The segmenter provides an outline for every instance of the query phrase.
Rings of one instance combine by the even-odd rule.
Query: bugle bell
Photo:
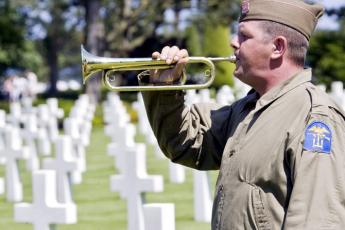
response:
[[[185,84],[184,80],[181,84],[157,85],[150,85],[150,84],[135,86],[120,86],[114,85],[114,79],[112,73],[120,71],[130,71],[147,70],[166,69],[173,68],[175,64],[168,64],[163,60],[154,60],[151,58],[112,58],[96,56],[88,52],[81,46],[82,69],[83,83],[85,84],[88,79],[97,72],[103,72],[102,80],[104,85],[111,91],[146,91],[169,90],[201,89],[209,87],[215,79],[215,67],[213,62],[226,61],[233,63],[236,61],[236,57],[232,55],[228,57],[189,57],[188,64],[192,63],[199,64],[204,64],[209,68],[205,71],[204,76],[207,80],[206,82],[198,84]]]

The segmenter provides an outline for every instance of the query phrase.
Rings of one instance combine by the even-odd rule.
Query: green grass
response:
[[[106,155],[106,147],[110,140],[104,135],[103,128],[98,126],[92,131],[91,143],[86,152],[87,160],[87,170],[83,175],[83,183],[79,185],[73,185],[74,200],[77,205],[78,223],[71,225],[58,225],[56,229],[63,230],[127,230],[127,225],[126,219],[127,213],[125,201],[119,198],[119,194],[110,192],[109,185],[109,177],[116,173],[114,166],[114,159]],[[186,178],[186,182],[182,184],[173,184],[169,182],[168,171],[168,159],[159,159],[154,155],[152,146],[147,146],[147,170],[150,175],[154,174],[163,175],[164,179],[164,191],[161,193],[146,193],[146,199],[147,203],[175,203],[176,230],[203,230],[210,229],[210,223],[198,223],[193,220],[193,202],[192,171],[188,168]],[[6,202],[5,196],[3,193],[0,197],[0,229],[9,230],[29,230],[33,229],[32,224],[26,224],[14,223],[13,218],[13,203]],[[20,162],[21,174],[24,186],[24,202],[31,202],[31,176],[24,168],[24,163]],[[4,177],[4,166],[0,165],[0,177]],[[212,189],[214,186],[216,172],[212,172]],[[139,142],[143,142],[143,137],[138,135],[136,139]]]

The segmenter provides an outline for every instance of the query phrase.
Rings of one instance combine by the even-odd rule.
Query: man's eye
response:
[[[247,39],[249,37],[247,35],[240,33],[239,35],[239,39],[242,41]]]

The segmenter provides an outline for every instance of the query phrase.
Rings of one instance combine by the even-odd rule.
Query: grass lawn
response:
[[[114,160],[106,154],[106,147],[110,140],[104,135],[103,128],[98,126],[92,131],[91,143],[86,152],[87,160],[87,170],[83,177],[83,183],[80,185],[73,185],[74,200],[77,205],[78,219],[78,223],[71,225],[58,225],[56,229],[63,230],[127,230],[126,216],[127,214],[125,201],[120,199],[118,193],[111,193],[109,187],[109,177],[116,173],[114,166]],[[210,229],[210,223],[196,223],[193,219],[193,200],[192,171],[188,168],[186,178],[186,182],[182,184],[173,184],[169,182],[168,173],[168,159],[159,159],[154,155],[152,146],[147,146],[147,170],[149,174],[154,174],[163,175],[164,179],[164,191],[161,193],[146,193],[146,199],[147,203],[175,203],[176,230],[205,230]],[[29,230],[33,229],[32,225],[28,224],[13,223],[13,204],[6,202],[4,193],[0,197],[0,230]],[[20,162],[21,174],[24,186],[24,202],[31,202],[31,176],[25,169],[23,162]],[[213,189],[217,172],[211,172],[211,187]],[[0,165],[0,177],[4,177],[4,166]],[[143,137],[137,134],[137,142],[143,142]]]

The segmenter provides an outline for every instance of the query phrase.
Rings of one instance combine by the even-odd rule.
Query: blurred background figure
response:
[[[5,95],[10,102],[15,102],[19,100],[23,95],[26,83],[26,79],[23,78],[16,75],[11,75],[4,81],[3,86],[3,90]]]
[[[37,89],[38,81],[37,76],[34,72],[30,71],[27,71],[25,74],[26,79],[27,83],[25,86],[24,95],[25,96],[29,97],[34,100],[35,98],[36,100],[37,93]]]

